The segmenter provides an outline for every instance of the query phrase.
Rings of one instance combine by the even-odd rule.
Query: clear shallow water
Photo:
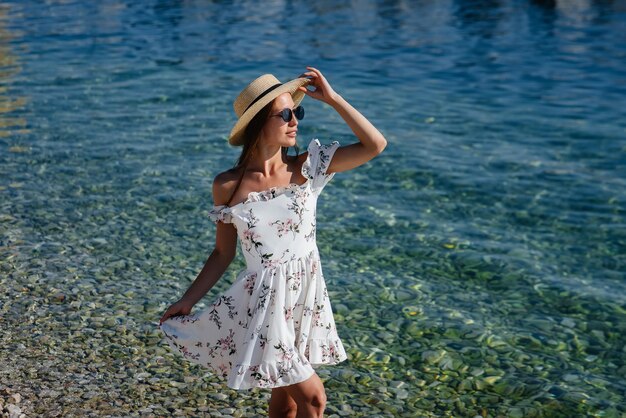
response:
[[[232,415],[265,413],[267,392],[236,393],[217,383],[211,375],[171,354],[155,330],[161,313],[190,285],[212,249],[215,227],[207,218],[213,176],[233,165],[240,150],[224,145],[235,118],[231,103],[246,83],[264,72],[274,73],[282,80],[297,76],[310,64],[322,70],[334,87],[382,131],[390,142],[383,154],[364,166],[336,175],[319,203],[318,242],[339,331],[351,359],[321,372],[329,398],[327,413],[361,416],[578,416],[619,416],[625,413],[626,235],[626,69],[626,8],[622,2],[451,2],[282,3],[225,5],[188,2],[12,2],[0,6],[1,77],[0,158],[1,383],[23,393],[25,412],[75,411],[78,400],[96,415],[169,415],[176,410],[198,415],[233,406]],[[327,106],[305,98],[307,117],[300,124],[300,151],[313,137],[347,144],[356,140],[340,117]],[[196,310],[227,288],[244,261],[239,257]]]

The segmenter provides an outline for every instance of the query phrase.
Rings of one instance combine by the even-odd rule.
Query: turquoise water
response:
[[[231,104],[241,88],[262,73],[274,73],[281,81],[300,75],[308,64],[321,70],[334,88],[383,132],[389,145],[379,157],[354,170],[337,174],[325,190],[318,207],[318,243],[339,332],[350,360],[319,372],[326,385],[329,416],[624,416],[626,384],[626,66],[626,7],[622,1],[547,1],[287,2],[221,4],[172,1],[37,2],[25,0],[0,3],[0,233],[0,386],[22,393],[22,410],[31,414],[89,412],[94,415],[168,416],[173,414],[253,416],[266,413],[267,391],[235,392],[169,351],[155,328],[163,311],[187,289],[213,248],[215,227],[208,218],[213,176],[235,164],[240,149],[226,146],[226,136],[236,119]],[[305,98],[306,117],[299,125],[300,152],[311,138],[348,144],[357,140],[338,114],[324,104]],[[229,285],[244,264],[240,254],[224,276],[194,310],[201,309]]]

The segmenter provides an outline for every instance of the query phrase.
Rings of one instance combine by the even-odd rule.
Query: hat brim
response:
[[[298,87],[306,86],[311,80],[307,78],[297,78],[283,84],[279,87],[273,90],[254,104],[242,114],[232,129],[229,136],[228,141],[230,145],[237,146],[243,145],[243,134],[248,124],[261,109],[281,94],[290,93],[296,107],[302,101],[306,93],[302,92]]]

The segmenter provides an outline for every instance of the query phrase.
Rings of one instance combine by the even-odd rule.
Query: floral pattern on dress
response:
[[[237,311],[235,306],[233,306],[234,298],[233,296],[229,296],[223,295],[218,298],[216,302],[211,305],[209,312],[209,319],[216,323],[218,329],[221,328],[221,323],[219,311],[219,308],[222,304],[228,307],[228,312],[227,314],[230,319],[233,319]]]
[[[229,329],[229,334],[221,339],[218,339],[216,344],[210,348],[209,352],[209,356],[214,358],[219,354],[224,355],[227,351],[229,355],[236,353],[236,345],[234,339],[235,333],[233,329]]]
[[[335,345],[327,344],[323,344],[321,345],[322,349],[322,356],[323,362],[331,362],[337,360],[339,357],[337,350]]]
[[[336,328],[316,243],[316,204],[321,191],[334,175],[326,171],[339,144],[336,140],[325,146],[314,138],[307,148],[308,154],[301,170],[305,183],[274,187],[267,190],[249,193],[246,200],[233,206],[214,206],[209,212],[210,219],[215,222],[232,223],[236,229],[241,249],[246,262],[246,269],[239,272],[230,288],[199,314],[173,317],[161,323],[160,328],[171,348],[188,360],[202,365],[215,372],[216,376],[226,379],[228,386],[235,389],[274,388],[301,382],[309,378],[314,371],[313,366],[335,364],[348,359]]]
[[[250,296],[253,293],[257,275],[256,273],[253,273],[246,278],[244,287]]]
[[[286,279],[289,285],[289,290],[292,291],[299,291],[301,286],[302,278],[304,274],[304,272],[300,270],[298,271],[287,275]]]
[[[284,307],[283,310],[284,310],[285,320],[288,320],[293,319],[293,307]]]

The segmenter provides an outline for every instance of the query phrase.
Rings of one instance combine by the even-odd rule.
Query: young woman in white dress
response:
[[[327,104],[337,111],[360,141],[337,148],[327,168],[326,173],[347,171],[366,163],[381,153],[387,145],[386,139],[364,116],[333,90],[320,70],[307,66],[307,71],[294,80],[284,84],[280,83],[262,91],[244,90],[237,100],[245,104],[244,109],[236,100],[235,107],[239,119],[229,138],[229,144],[244,146],[236,167],[216,175],[213,185],[214,204],[234,206],[246,200],[250,193],[305,183],[301,168],[307,157],[305,153],[291,157],[287,156],[287,148],[296,145],[297,126],[302,110],[295,106],[294,97],[299,104],[304,94]],[[170,317],[190,314],[192,308],[217,282],[236,255],[237,231],[232,223],[217,222],[215,247],[202,270],[181,299],[169,307],[160,319],[161,323]],[[323,384],[317,374],[313,373],[311,377],[299,383],[273,388],[269,406],[269,417],[322,417],[326,404],[326,396]],[[292,91],[279,92],[296,80],[300,80],[299,87],[292,87]],[[313,86],[314,90],[307,89],[307,85]]]

